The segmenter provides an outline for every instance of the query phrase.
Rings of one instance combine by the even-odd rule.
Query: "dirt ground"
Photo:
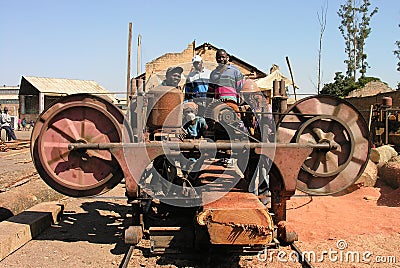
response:
[[[400,267],[400,254],[398,248],[400,243],[399,206],[399,190],[393,191],[386,187],[376,188],[360,188],[349,194],[338,197],[320,197],[296,196],[288,203],[287,220],[292,222],[299,235],[298,247],[311,259],[312,264],[317,267]],[[125,200],[115,198],[123,196],[123,184],[100,198],[94,199],[86,198],[82,199],[66,198],[59,201],[65,205],[65,212],[59,223],[54,225],[39,236],[0,262],[0,267],[119,267],[128,248],[123,241],[124,230],[129,224],[130,211]],[[149,255],[149,240],[143,240],[134,251],[128,267],[302,267],[299,263],[293,261],[296,257],[289,247],[268,250],[259,254],[241,254],[227,250],[218,250],[212,249],[208,252],[199,252],[195,255],[186,256],[178,254],[173,254],[157,256]]]
[[[15,131],[18,141],[16,142],[12,142],[2,143],[0,148],[3,148],[4,151],[0,151],[0,221],[19,213],[28,208],[41,202],[61,199],[62,195],[53,190],[45,184],[38,174],[32,162],[30,154],[29,143],[31,131]]]
[[[287,218],[299,235],[298,247],[308,256],[315,267],[400,267],[400,252],[398,248],[400,244],[400,189],[394,190],[378,182],[376,187],[361,188],[342,196],[312,197],[299,193],[288,202]],[[123,185],[120,186],[106,194],[104,198],[92,199],[88,198],[82,199],[65,198],[59,201],[65,205],[65,212],[59,223],[54,225],[39,236],[0,262],[1,267],[119,267],[127,249],[123,241],[124,230],[129,224],[130,209],[123,198]],[[135,249],[128,267],[301,267],[301,264],[291,261],[297,256],[288,247],[260,252],[259,255],[246,255],[225,251],[200,252],[196,255],[190,257],[179,255],[152,256],[148,255],[149,241],[145,240]],[[0,186],[8,191],[0,192],[0,210],[5,208],[1,206],[13,193],[16,198],[23,187],[26,194],[33,183],[39,181],[29,176],[34,170],[27,151],[0,153],[1,160],[11,159],[8,165],[2,166]],[[43,188],[48,186],[36,183],[36,188]],[[24,182],[19,185],[14,182]]]

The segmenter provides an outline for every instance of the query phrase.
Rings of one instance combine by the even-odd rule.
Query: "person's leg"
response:
[[[17,139],[15,134],[11,127],[10,126],[6,126],[5,128],[7,132],[7,139],[8,141],[15,140]]]
[[[0,127],[0,141],[3,141],[2,134],[3,131],[3,127]],[[7,139],[3,140],[6,141],[6,140]]]
[[[17,140],[17,138],[15,134],[14,130],[11,129],[10,135],[12,136],[10,137],[14,140]]]
[[[10,131],[11,133],[11,128],[9,126],[5,126],[3,127],[6,131],[6,141],[11,141],[11,135]]]

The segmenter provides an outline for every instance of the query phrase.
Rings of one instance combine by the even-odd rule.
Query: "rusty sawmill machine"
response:
[[[278,82],[273,84],[275,93],[272,99],[272,113],[266,109],[268,100],[257,90],[242,90],[242,102],[237,105],[209,98],[200,115],[205,118],[208,126],[203,138],[193,139],[187,137],[182,129],[185,119],[183,110],[184,98],[182,91],[176,88],[161,86],[150,88],[141,83],[131,97],[126,114],[105,98],[87,94],[72,95],[61,98],[39,116],[32,133],[31,152],[36,169],[46,183],[60,193],[73,197],[97,196],[111,189],[124,180],[128,202],[132,207],[132,224],[125,232],[125,243],[135,245],[145,236],[149,237],[152,251],[159,252],[175,247],[203,248],[212,245],[227,245],[246,248],[272,247],[291,243],[297,239],[297,235],[286,216],[286,203],[295,193],[296,189],[311,195],[328,195],[340,192],[355,182],[362,173],[367,163],[370,148],[368,128],[361,114],[350,104],[343,99],[320,95],[301,99],[288,108],[284,85]],[[253,110],[251,102],[255,95],[263,97],[257,100],[264,104]],[[249,127],[249,118],[253,118],[257,122]],[[156,196],[156,185],[163,193]]]

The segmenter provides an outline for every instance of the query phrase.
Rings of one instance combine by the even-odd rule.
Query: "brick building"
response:
[[[346,100],[355,106],[361,113],[366,121],[367,122],[369,121],[369,117],[370,113],[371,105],[378,104],[382,104],[382,97],[391,97],[392,99],[393,107],[400,107],[400,91],[395,91],[382,82],[374,81],[375,82],[370,82],[363,88],[350,93]]]
[[[18,116],[19,108],[19,98],[18,98],[20,86],[8,86],[4,85],[0,87],[0,107],[3,111],[4,107],[8,107],[9,111],[10,116]]]
[[[186,75],[190,72],[193,67],[191,60],[194,55],[200,55],[203,59],[203,65],[212,71],[217,65],[215,58],[216,50],[220,49],[209,43],[204,43],[196,47],[194,41],[188,45],[186,49],[181,52],[175,53],[167,53],[155,59],[150,62],[146,63],[146,72],[133,79],[132,84],[133,91],[137,87],[138,83],[137,81],[146,81],[146,86],[147,90],[160,84],[165,78],[165,72],[168,67],[178,65],[184,69],[181,84],[184,84]],[[233,55],[228,51],[226,52],[230,54],[230,61],[239,68],[242,73],[249,78],[256,79],[265,77],[267,74],[257,68]]]
[[[18,86],[8,86],[4,85],[0,87],[0,108],[3,113],[4,106],[8,108],[9,112],[8,112],[11,117],[12,121],[11,123],[14,128],[18,127],[17,126],[18,117],[19,113],[19,91],[20,87]]]

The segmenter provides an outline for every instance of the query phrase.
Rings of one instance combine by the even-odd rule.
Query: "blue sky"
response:
[[[327,6],[327,22],[323,40],[322,63],[322,83],[331,83],[336,71],[346,72],[344,46],[344,41],[338,29],[340,21],[337,15],[338,9],[346,0],[308,0],[304,1],[292,0],[270,1],[161,1],[150,0],[142,1],[128,0],[124,1],[86,0],[0,0],[0,62],[0,85],[20,85],[21,76],[34,76],[94,80],[109,90],[115,92],[124,92],[126,88],[128,34],[129,21],[133,23],[132,64],[132,75],[136,75],[136,40],[139,33],[142,37],[142,71],[145,63],[168,52],[182,52],[193,39],[199,45],[206,42],[225,49],[230,53],[266,72],[273,64],[277,64],[285,75],[289,76],[289,71],[285,59],[287,55],[290,59],[295,81],[300,87],[297,93],[316,93],[318,50],[320,27],[317,14],[323,6]],[[400,40],[400,2],[396,0],[371,0],[372,7],[378,6],[379,11],[371,20],[372,31],[367,41],[365,48],[371,68],[367,72],[367,76],[378,77],[394,88],[400,80],[400,72],[396,71],[397,60],[393,53],[396,40]]]

